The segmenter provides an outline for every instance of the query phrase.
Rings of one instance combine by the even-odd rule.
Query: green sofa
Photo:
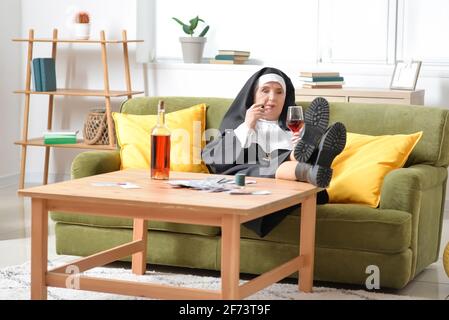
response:
[[[369,265],[379,266],[381,287],[402,288],[427,266],[437,260],[438,256],[445,199],[445,192],[449,159],[449,139],[448,110],[420,106],[342,103],[331,103],[331,122],[342,121],[350,132],[373,135],[424,132],[423,137],[410,156],[404,168],[390,172],[383,182],[380,206],[376,208],[353,204],[334,204],[318,205],[317,213],[315,280],[364,285],[369,274],[366,270]],[[214,227],[155,222],[149,222],[147,262],[156,264],[215,270],[220,269],[220,228]],[[56,223],[56,247],[59,254],[85,256],[132,240],[132,221],[124,219],[77,215],[52,211],[51,217]],[[263,240],[242,225],[241,236],[241,273],[260,274],[292,258],[298,253],[299,219],[297,212],[293,212]],[[134,98],[122,103],[121,112],[136,114],[155,114],[158,99],[164,99],[169,112],[201,103],[207,103],[207,128],[217,128],[232,100],[217,98],[155,97],[151,98]],[[119,151],[91,151],[79,154],[72,163],[72,179],[118,170],[120,166]],[[309,104],[297,102],[304,106]]]

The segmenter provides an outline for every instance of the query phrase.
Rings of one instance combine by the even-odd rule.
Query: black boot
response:
[[[310,158],[316,148],[317,148],[320,141],[328,126],[329,120],[329,105],[326,99],[319,97],[312,101],[311,105],[306,111],[304,117],[305,122],[304,133],[301,139],[295,147],[294,154],[295,158],[300,162],[307,162]]]
[[[322,167],[317,165],[313,165],[306,163],[298,162],[297,167],[296,165],[295,171],[296,179],[299,181],[307,182],[314,185],[322,188],[326,188],[329,184],[332,177],[332,169],[330,168]]]
[[[346,143],[346,128],[342,123],[337,122],[328,129],[323,136],[319,144],[317,156],[313,164],[299,162],[296,167],[295,172],[296,178],[300,181],[308,182],[318,187],[325,188],[329,186],[332,176],[333,171],[331,168],[332,163],[336,156],[342,152]]]
[[[338,122],[329,127],[329,128],[323,136],[320,142],[318,149],[318,153],[314,164],[325,167],[330,168],[335,157],[340,154],[343,150],[346,144],[346,127],[340,122]]]

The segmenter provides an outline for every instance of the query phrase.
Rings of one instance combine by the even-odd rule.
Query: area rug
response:
[[[282,283],[278,283],[268,287],[246,299],[252,300],[399,300],[420,299],[415,297],[396,295],[359,290],[353,290],[329,288],[325,287],[313,287],[313,293],[303,293],[299,292],[296,284]],[[131,273],[130,268],[116,267],[108,267],[95,268],[85,272],[82,274],[96,277],[162,284],[174,286],[218,290],[221,284],[219,277],[204,276],[147,270],[146,274],[142,276],[138,276]],[[0,270],[0,300],[25,300],[30,298],[30,262],[20,265],[7,267]],[[119,300],[140,299],[145,298],[120,295],[59,288],[48,288],[48,300],[110,300],[115,299]],[[57,267],[63,263],[58,262],[49,262],[49,268]],[[246,282],[242,280],[241,283]]]

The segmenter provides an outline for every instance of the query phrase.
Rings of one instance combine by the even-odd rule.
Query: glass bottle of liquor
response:
[[[165,112],[164,101],[159,101],[158,106],[158,116],[157,125],[152,129],[151,138],[151,178],[159,180],[169,180],[170,162],[170,132],[165,123]]]

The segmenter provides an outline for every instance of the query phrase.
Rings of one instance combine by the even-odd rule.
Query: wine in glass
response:
[[[304,120],[302,107],[300,106],[289,106],[288,109],[286,124],[291,131],[295,133],[300,131],[304,125]]]

